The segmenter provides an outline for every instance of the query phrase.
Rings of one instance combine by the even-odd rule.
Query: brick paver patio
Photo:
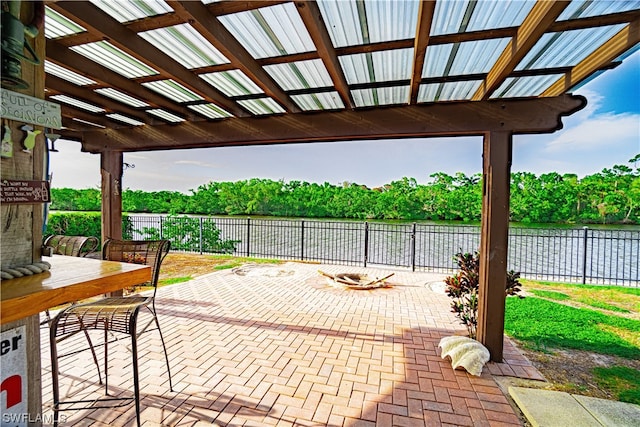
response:
[[[159,289],[156,303],[168,348],[175,390],[171,393],[157,331],[144,334],[139,343],[143,426],[448,426],[494,426],[523,425],[494,379],[494,374],[539,379],[543,378],[508,340],[505,349],[505,363],[489,363],[479,378],[454,369],[439,356],[438,342],[444,336],[466,332],[449,309],[450,299],[431,284],[441,281],[445,275],[329,265],[290,263],[208,274],[191,281]],[[61,394],[75,398],[102,395],[96,383],[96,371],[88,351],[61,360]],[[135,425],[135,410],[132,404],[120,408],[61,412],[65,426]],[[132,396],[132,377],[126,340],[110,347],[109,388],[113,395]],[[373,278],[395,273],[388,281],[393,287],[366,291],[344,289],[331,285],[317,270],[333,273],[366,273]],[[43,392],[45,426],[51,419],[51,385],[47,332],[43,329]]]

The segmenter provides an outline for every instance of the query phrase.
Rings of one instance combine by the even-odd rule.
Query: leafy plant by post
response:
[[[457,263],[460,270],[456,275],[445,278],[446,290],[447,295],[453,300],[451,304],[452,310],[460,320],[467,328],[469,338],[475,339],[477,330],[477,316],[479,281],[479,256],[478,252],[470,253],[463,253],[461,251],[455,254],[454,259]],[[519,284],[520,273],[512,270],[507,272],[506,290],[505,291],[507,295],[515,295],[520,291]]]

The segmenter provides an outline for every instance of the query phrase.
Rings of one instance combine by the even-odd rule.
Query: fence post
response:
[[[246,236],[247,246],[247,252],[246,256],[249,257],[250,255],[250,217],[248,217],[247,220],[247,232]]]
[[[369,223],[365,221],[364,226],[365,224],[364,235],[364,267],[367,267],[369,244]]]
[[[416,258],[416,225],[415,221],[412,225],[411,237],[411,263],[412,271],[415,272],[416,262],[415,264]]]
[[[199,252],[202,256],[203,252],[203,217],[200,217],[199,220]]]
[[[304,233],[305,229],[304,224],[305,226],[305,221],[303,220],[301,220],[301,260],[304,260],[304,241],[305,237]]]
[[[584,232],[583,237],[583,259],[582,280],[582,284],[586,284],[587,262],[587,255],[588,233],[588,228],[589,227],[585,226],[583,228]]]
[[[159,233],[160,239],[163,239],[163,222],[164,216],[161,215],[160,218],[160,231]]]

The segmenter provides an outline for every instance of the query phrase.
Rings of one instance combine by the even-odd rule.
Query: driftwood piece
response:
[[[387,279],[396,273],[392,273],[382,278],[377,279],[362,283],[362,275],[356,274],[345,274],[335,275],[331,274],[318,270],[320,274],[331,279],[336,282],[346,285],[351,288],[360,289],[369,289],[377,287],[381,287],[385,286],[383,282]],[[352,276],[358,276],[361,280],[354,280]]]

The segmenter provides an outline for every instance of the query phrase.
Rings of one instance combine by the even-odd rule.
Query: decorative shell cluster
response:
[[[3,280],[8,280],[25,276],[31,276],[29,275],[39,274],[44,272],[50,270],[51,266],[48,262],[44,261],[22,266],[9,268],[8,267],[0,269],[0,278]]]

